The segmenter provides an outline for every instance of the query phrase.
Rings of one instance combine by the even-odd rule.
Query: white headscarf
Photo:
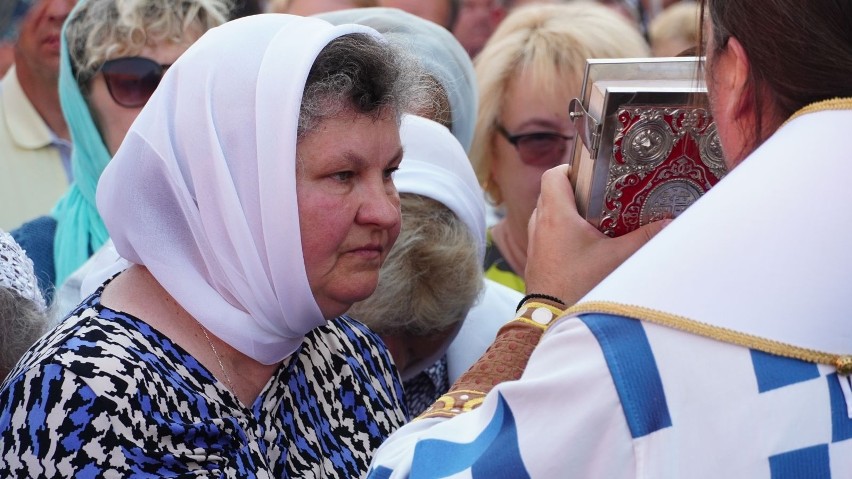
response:
[[[413,193],[433,199],[446,206],[464,222],[476,241],[481,263],[484,259],[485,243],[485,204],[482,192],[471,164],[460,144],[445,127],[436,122],[413,115],[405,115],[399,132],[404,151],[403,159],[398,170],[394,176],[394,183],[399,193]]]
[[[437,24],[396,8],[371,7],[342,10],[318,15],[318,17],[337,25],[348,23],[354,23],[371,27],[385,35],[388,39],[406,47],[420,60],[426,72],[433,76],[446,91],[450,104],[452,120],[452,132],[467,153],[470,149],[476,119],[478,98],[475,75],[472,63],[466,51],[450,32]]]
[[[309,287],[303,259],[298,218],[295,159],[298,117],[305,81],[319,51],[340,35],[357,32],[380,36],[372,29],[354,25],[333,26],[321,20],[287,15],[272,14],[244,17],[208,31],[171,68],[131,128],[118,152],[103,174],[97,192],[97,205],[120,255],[133,263],[145,265],[170,295],[200,323],[236,349],[262,363],[273,364],[295,352],[305,334],[325,321]]]
[[[448,129],[439,123],[413,115],[405,115],[400,130],[400,137],[404,152],[400,168],[394,175],[394,183],[399,193],[412,193],[435,200],[450,209],[466,226],[475,240],[480,263],[484,260],[485,244],[485,205],[484,198],[473,169],[461,145]],[[447,339],[431,354],[400,371],[402,381],[408,381],[442,357],[462,325],[461,321],[455,324]]]

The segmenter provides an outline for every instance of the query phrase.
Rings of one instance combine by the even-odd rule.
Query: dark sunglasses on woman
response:
[[[575,137],[555,132],[537,132],[515,135],[511,134],[501,125],[497,123],[496,127],[499,133],[511,143],[519,153],[520,158],[523,163],[532,166],[551,168],[561,164],[568,147],[568,142]]]
[[[146,103],[157,87],[166,71],[172,65],[162,65],[151,59],[137,56],[117,58],[104,62],[100,70],[104,77],[108,91],[115,102],[123,107],[132,108],[141,107]]]

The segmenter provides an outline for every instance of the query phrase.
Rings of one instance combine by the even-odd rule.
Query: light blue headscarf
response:
[[[81,0],[70,14],[63,27],[61,45],[59,88],[61,107],[69,129],[73,146],[71,161],[74,180],[66,193],[59,201],[51,213],[58,223],[54,243],[54,253],[56,273],[56,285],[60,284],[89,258],[91,254],[99,249],[109,237],[107,230],[96,208],[95,196],[98,180],[111,157],[74,76],[66,36],[67,25],[80,11],[86,0]]]

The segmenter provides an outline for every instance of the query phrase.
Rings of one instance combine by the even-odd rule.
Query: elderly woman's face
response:
[[[324,316],[333,317],[344,313],[352,304],[369,296],[377,286],[379,270],[400,231],[400,201],[391,176],[398,167],[402,158],[399,130],[395,116],[387,113],[378,119],[349,112],[324,121],[299,143],[297,150],[297,193],[302,246],[309,285]]]
[[[98,72],[89,82],[89,93],[87,99],[92,115],[110,155],[114,155],[129,130],[130,126],[141,111],[142,106],[128,107],[118,104],[109,92],[102,72]],[[148,58],[161,65],[171,65],[200,35],[196,33],[188,33],[180,43],[165,42],[159,42],[147,45],[137,56]]]

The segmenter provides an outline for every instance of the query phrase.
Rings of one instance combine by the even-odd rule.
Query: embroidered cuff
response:
[[[522,304],[514,320],[537,327],[543,330],[545,330],[559,317],[563,314],[564,310],[555,305],[553,302],[535,301],[529,301]]]

